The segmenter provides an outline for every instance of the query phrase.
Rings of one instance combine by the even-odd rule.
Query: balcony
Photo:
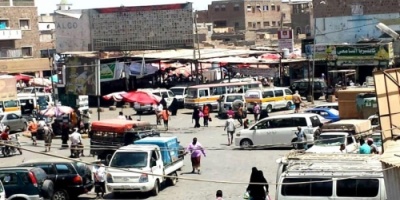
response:
[[[0,40],[17,40],[22,39],[22,34],[21,30],[12,30],[4,29],[0,29]]]
[[[22,55],[22,49],[0,49],[0,59],[7,59],[18,58],[22,58],[23,56],[22,57],[23,53]]]

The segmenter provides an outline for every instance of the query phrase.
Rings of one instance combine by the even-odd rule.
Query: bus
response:
[[[234,93],[240,93],[244,94],[247,90],[252,89],[261,89],[262,87],[261,82],[255,81],[253,82],[246,82],[226,83],[210,84],[206,84],[187,87],[189,88],[186,91],[186,96],[184,102],[185,108],[192,109],[196,107],[200,107],[204,105],[210,104],[212,106],[212,110],[219,110],[219,105],[218,101],[222,95]]]

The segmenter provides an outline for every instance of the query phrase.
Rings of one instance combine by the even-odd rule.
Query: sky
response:
[[[71,9],[84,9],[91,8],[114,7],[118,7],[122,5],[127,6],[133,6],[150,5],[163,4],[180,3],[184,3],[188,0],[68,0],[68,3],[72,4]],[[53,13],[56,8],[56,4],[59,4],[61,0],[35,0],[37,5],[39,14],[48,13]],[[207,9],[207,5],[211,3],[212,0],[194,0],[191,2],[194,2],[193,6],[195,10],[203,10]]]

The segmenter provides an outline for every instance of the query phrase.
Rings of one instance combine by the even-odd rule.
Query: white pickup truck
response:
[[[357,153],[359,149],[359,146],[355,138],[352,134],[345,132],[325,132],[320,135],[318,140],[316,140],[313,146],[305,152],[316,153]],[[344,144],[345,148],[341,149],[341,144]]]
[[[161,185],[166,182],[169,185],[174,185],[177,183],[178,177],[177,171],[183,167],[183,159],[179,157],[179,144],[176,137],[158,137],[156,138],[146,138],[135,141],[135,144],[123,147],[117,150],[112,157],[107,172],[107,180],[106,184],[107,190],[117,197],[122,193],[135,192],[150,192],[154,197],[159,193]],[[164,176],[169,176],[168,178]]]

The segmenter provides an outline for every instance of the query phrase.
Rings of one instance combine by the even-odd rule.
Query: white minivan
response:
[[[301,127],[305,132],[307,139],[307,144],[313,144],[314,138],[313,136],[318,127],[321,123],[320,119],[317,114],[311,113],[302,113],[298,114],[289,114],[269,117],[263,119],[252,125],[247,129],[242,130],[236,134],[235,145],[240,147],[245,148],[252,146],[262,145],[287,146],[294,146],[297,139],[296,135],[297,127]]]
[[[278,179],[275,200],[366,200],[387,200],[385,184],[382,170],[382,166],[378,156],[363,154],[346,154],[331,154],[319,155],[318,159],[313,160],[305,158],[310,155],[306,154],[302,156],[306,159],[299,158],[289,161],[283,169],[281,164],[278,170],[284,169],[278,172]]]

